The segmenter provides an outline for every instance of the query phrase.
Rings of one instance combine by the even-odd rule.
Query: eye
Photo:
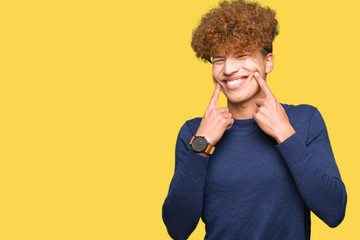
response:
[[[247,54],[242,54],[244,55],[238,55],[237,58],[242,58],[248,56]]]
[[[220,63],[224,61],[223,59],[218,59],[214,61],[212,61],[213,64],[218,63]]]

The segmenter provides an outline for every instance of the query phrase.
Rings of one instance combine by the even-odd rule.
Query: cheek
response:
[[[253,77],[249,83],[250,85],[250,90],[251,88],[250,93],[250,94],[254,94],[261,90],[261,89],[258,83],[254,77]]]
[[[212,77],[214,82],[215,82],[219,75],[220,70],[218,69],[220,68],[213,67],[212,72]]]
[[[254,72],[256,71],[261,72],[262,70],[259,63],[253,60],[249,59],[248,61],[244,62],[243,68],[250,72]]]
[[[245,69],[248,71],[254,73],[252,72],[258,71],[258,67],[257,69],[256,65],[252,64],[247,64],[249,65],[245,66]]]

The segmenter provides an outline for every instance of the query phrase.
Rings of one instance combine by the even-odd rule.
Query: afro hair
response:
[[[262,7],[258,2],[250,2],[243,0],[238,0],[229,2],[225,0],[219,3],[218,7],[212,9],[206,14],[202,16],[200,24],[193,30],[191,45],[196,54],[196,57],[206,62],[207,61],[211,63],[211,57],[219,51],[223,51],[226,55],[235,52],[249,52],[257,50],[265,51],[267,53],[272,52],[272,42],[279,33],[278,22],[275,17],[276,12],[268,7]]]

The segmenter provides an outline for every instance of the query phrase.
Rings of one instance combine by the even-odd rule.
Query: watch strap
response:
[[[208,144],[208,145],[204,152],[211,155],[211,153],[212,155],[215,149],[215,147],[210,144]]]

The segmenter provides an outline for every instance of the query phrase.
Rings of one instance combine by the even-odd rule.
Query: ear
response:
[[[274,55],[272,53],[268,53],[266,57],[265,58],[266,63],[265,70],[266,73],[270,73],[273,69],[274,63]]]

